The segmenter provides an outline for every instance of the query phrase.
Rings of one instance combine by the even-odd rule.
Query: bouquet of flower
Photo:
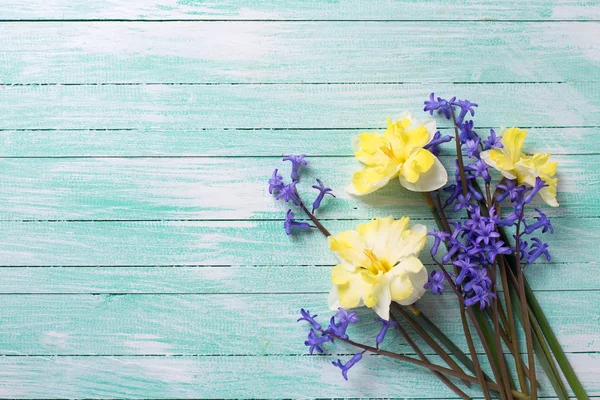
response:
[[[295,204],[311,221],[295,221],[292,209],[287,211],[284,227],[288,235],[298,230],[318,229],[327,239],[331,250],[340,261],[331,271],[332,288],[328,300],[329,308],[335,312],[325,327],[307,310],[302,309],[299,320],[310,324],[306,345],[311,353],[322,352],[325,345],[339,341],[352,345],[358,350],[348,361],[332,361],[347,381],[349,371],[368,351],[429,369],[444,384],[462,398],[470,398],[460,386],[477,384],[487,400],[493,395],[503,399],[536,399],[539,385],[536,375],[536,358],[559,399],[569,399],[567,384],[578,399],[588,398],[549,325],[523,273],[523,269],[544,258],[550,260],[548,245],[541,237],[554,231],[550,220],[540,208],[530,209],[543,201],[550,207],[558,207],[556,165],[548,153],[525,154],[522,150],[527,131],[514,127],[496,133],[492,128],[486,138],[480,137],[474,128],[475,103],[465,100],[436,98],[432,92],[423,110],[452,121],[455,135],[445,136],[438,131],[434,120],[420,122],[410,113],[404,113],[395,121],[388,120],[384,133],[365,132],[353,139],[354,155],[365,167],[353,174],[347,193],[360,196],[374,192],[395,178],[408,190],[422,193],[437,225],[436,230],[410,223],[409,218],[378,218],[333,236],[314,215],[327,195],[336,196],[318,179],[313,188],[319,191],[309,211],[297,190],[301,170],[307,163],[305,155],[289,155],[282,160],[291,163],[291,182],[286,183],[276,168],[269,180],[269,192],[279,200]],[[428,290],[435,296],[447,291],[455,295],[468,351],[461,350],[427,315],[417,302]],[[349,338],[349,327],[359,322],[358,307],[370,308],[376,313],[379,326],[372,343],[362,343]],[[397,329],[417,358],[382,347],[387,333]],[[453,179],[448,185],[448,173],[438,158],[442,144],[452,142],[456,157]],[[428,273],[419,256],[429,238],[432,242],[430,253],[435,269]],[[418,336],[443,363],[433,363],[410,334]],[[484,355],[476,353],[476,341],[484,351]],[[517,339],[524,335],[524,347]]]

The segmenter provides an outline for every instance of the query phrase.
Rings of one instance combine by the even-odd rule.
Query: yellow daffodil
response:
[[[398,176],[402,186],[412,191],[423,192],[432,191],[438,189],[447,183],[447,172],[438,159],[428,150],[423,148],[434,138],[436,130],[435,121],[428,121],[420,124],[411,113],[405,111],[397,121],[387,120],[387,128],[383,134],[368,132],[358,135],[353,141],[356,158],[365,165],[363,169],[354,173],[351,184],[347,189],[348,193],[359,195],[371,193],[387,184],[392,179]]]
[[[341,262],[332,269],[332,289],[329,296],[329,306],[333,311],[340,307],[349,309],[364,305],[372,309],[382,318],[388,320],[391,300],[407,306],[417,301],[425,291],[423,287],[428,279],[427,271],[417,256],[426,243],[427,228],[422,225],[414,225],[409,229],[409,218],[404,217],[397,221],[389,217],[375,219],[367,223],[358,225],[357,229],[340,233],[337,237],[329,236],[329,246]]]
[[[549,186],[543,188],[539,193],[545,202],[552,207],[558,207],[558,203],[556,199],[557,178],[555,178],[557,166],[557,162],[550,162],[550,153],[538,153],[531,155],[527,155],[522,152],[522,148],[528,131],[517,128],[511,128],[503,132],[501,142],[503,147],[485,151],[481,153],[481,158],[489,165],[500,172],[506,179],[516,179],[519,184],[525,184],[533,187],[538,176]]]

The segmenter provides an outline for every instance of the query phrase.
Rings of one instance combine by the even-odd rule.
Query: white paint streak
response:
[[[40,341],[44,346],[49,348],[50,351],[55,350],[65,350],[69,348],[70,342],[70,336],[67,332],[52,331],[48,331],[41,337]]]

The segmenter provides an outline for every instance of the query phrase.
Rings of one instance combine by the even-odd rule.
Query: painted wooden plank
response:
[[[127,23],[117,22],[63,23],[6,23],[0,31],[0,46],[3,50],[0,80],[4,84],[55,83],[216,83],[395,82],[427,83],[444,82],[534,82],[599,81],[600,47],[594,38],[600,36],[600,23],[542,23],[412,22],[406,23],[342,22],[334,23],[312,22],[182,22],[178,23],[148,22]],[[477,57],[467,57],[455,43],[468,43],[468,49]],[[430,68],[431,65],[448,65],[452,68]]]
[[[284,176],[289,174],[289,163],[282,163],[279,157],[235,158],[149,158],[7,159],[0,161],[0,168],[3,174],[0,204],[6,205],[0,211],[0,220],[126,219],[143,220],[188,219],[218,220],[245,219],[281,219],[285,207],[268,193],[267,182],[274,168],[279,168]],[[325,219],[361,219],[401,213],[415,217],[431,217],[429,210],[423,203],[422,194],[406,190],[395,180],[385,188],[365,197],[351,196],[344,191],[359,163],[352,157],[312,157],[304,176],[305,182],[298,187],[305,202],[311,205],[316,192],[311,187],[317,177],[332,187],[337,198],[327,198],[318,214]],[[560,166],[559,202],[564,206],[557,208],[544,207],[548,215],[565,217],[570,216],[598,216],[599,200],[596,195],[600,174],[600,158],[596,155],[555,157]],[[451,177],[454,173],[454,157],[442,157],[443,162],[449,167]],[[349,136],[340,147],[349,148]]]
[[[487,20],[493,19],[508,20],[532,19],[537,20],[561,20],[570,19],[583,20],[598,19],[600,7],[597,1],[559,0],[552,1],[538,0],[527,1],[507,0],[500,3],[490,0],[472,0],[450,3],[440,0],[429,1],[421,0],[404,1],[392,0],[382,0],[366,2],[358,0],[335,2],[321,0],[306,2],[300,0],[236,1],[231,0],[202,2],[194,0],[143,0],[129,1],[125,3],[114,0],[107,1],[95,0],[83,1],[55,0],[51,2],[40,0],[32,1],[15,0],[0,5],[0,15],[5,19],[28,20],[79,19],[140,19],[145,20],[186,19],[281,20],[323,19],[332,20]]]
[[[321,316],[324,324],[332,314],[327,308],[327,293],[305,294],[238,294],[141,295],[0,295],[0,314],[2,318],[0,354],[5,355],[269,355],[305,354],[307,350],[304,344],[309,327],[296,323],[301,306]],[[561,291],[557,292],[536,292],[537,296],[565,352],[600,352],[600,327],[597,320],[600,303],[600,291]],[[464,350],[468,351],[462,332],[456,297],[450,292],[441,296],[426,295],[417,305],[447,334]],[[363,307],[360,311],[361,323],[348,331],[355,341],[371,344],[380,324],[375,321],[376,313]],[[387,346],[391,349],[405,352],[410,351],[399,334],[394,334]],[[223,342],[223,334],[231,339]]]
[[[218,129],[196,130],[150,130],[0,130],[0,157],[76,157],[89,156],[93,157],[136,156],[161,157],[198,156],[206,157],[221,156],[267,156],[304,153],[310,156],[349,156],[353,154],[350,144],[351,138],[363,132],[363,129],[331,129],[295,130],[291,129],[271,130],[230,130]],[[553,154],[600,154],[600,141],[596,140],[600,133],[600,128],[591,128],[530,128],[526,143],[527,151],[542,152],[549,152]],[[450,128],[441,128],[443,134],[454,134]],[[486,136],[487,129],[482,128],[477,130],[482,136]]]
[[[147,265],[332,265],[336,258],[329,252],[325,238],[316,231],[290,237],[285,236],[282,221],[263,220],[259,221],[155,221],[37,222],[5,222],[1,223],[0,250],[0,266],[76,266]],[[600,218],[554,218],[553,223],[556,233],[547,237],[553,257],[552,263],[569,263],[574,260],[584,263],[597,261],[595,253],[580,249],[595,249],[600,238]],[[355,228],[357,221],[328,221],[327,226],[332,233]],[[420,221],[431,228],[435,225],[430,220]],[[427,245],[422,259],[426,260]],[[591,281],[597,277],[590,276]]]
[[[508,83],[504,84],[439,84],[433,85],[411,84],[370,84],[312,85],[294,84],[252,85],[161,85],[4,86],[0,98],[0,128],[5,129],[20,129],[51,128],[55,129],[124,128],[161,128],[173,130],[195,128],[361,128],[381,126],[386,116],[394,117],[407,108],[418,112],[430,91],[470,98],[479,104],[482,115],[477,121],[478,126],[565,127],[600,126],[600,83],[558,83],[536,84]]]
[[[71,267],[2,267],[1,271],[0,290],[1,294],[20,293],[69,293],[74,294],[97,293],[148,293],[152,294],[173,293],[280,293],[326,292],[330,289],[330,273],[332,265],[307,265],[289,266],[275,265],[253,266],[155,266]],[[596,262],[583,263],[575,261],[564,264],[541,265],[526,269],[526,274],[532,287],[538,291],[565,290],[600,290],[600,279],[590,278],[600,276],[600,265]],[[427,269],[433,269],[432,264],[428,264]]]
[[[292,356],[262,357],[77,357],[0,357],[0,387],[5,397],[20,398],[154,398],[158,399],[189,398],[323,398],[346,397],[417,398],[455,398],[455,395],[426,370],[390,360],[368,355],[349,373],[350,380],[345,382],[338,371],[331,366],[329,357],[302,357]],[[575,370],[591,396],[599,396],[600,355],[594,354],[569,354],[568,358],[574,365]],[[540,371],[541,395],[551,397],[550,384]],[[471,394],[478,393],[472,388]]]

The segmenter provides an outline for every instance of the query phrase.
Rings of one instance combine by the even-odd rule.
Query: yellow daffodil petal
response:
[[[365,285],[357,274],[348,283],[341,285],[337,285],[337,289],[339,298],[339,302],[341,307],[350,309],[359,306],[364,295]]]
[[[415,191],[435,190],[447,183],[447,174],[444,168],[430,152],[424,148],[432,139],[435,134],[435,122],[429,121],[420,124],[412,114],[406,112],[400,120],[395,121],[387,120],[387,127],[383,135],[376,133],[366,132],[359,135],[353,140],[355,155],[366,167],[353,175],[352,182],[346,190],[349,194],[362,195],[371,193],[384,186],[393,178],[401,174],[401,182],[406,181],[408,187]],[[421,177],[425,177],[426,184],[420,184]],[[430,172],[434,165],[436,167],[434,172]],[[421,186],[428,189],[420,190]]]
[[[426,144],[430,142],[433,138],[437,130],[436,125],[436,120],[428,120],[420,121],[416,118],[414,114],[408,111],[404,111],[395,119],[400,120],[408,120],[409,123],[406,129],[408,132],[420,126],[424,126],[427,130],[429,134],[429,138]]]
[[[388,147],[388,142],[381,134],[366,132],[356,136],[353,140],[353,146],[356,158],[365,165],[372,165],[376,166],[385,165],[388,160],[387,156],[381,151],[381,147]]]
[[[395,232],[393,236],[391,234],[388,240],[389,244],[386,249],[386,257],[394,262],[394,264],[408,257],[417,257],[425,245],[427,240],[427,228],[423,225],[418,224],[413,226],[409,229],[402,231]],[[393,246],[392,243],[396,243]]]
[[[333,268],[331,273],[333,286],[329,298],[329,306],[333,309],[340,306],[350,308],[365,305],[372,308],[384,319],[388,316],[391,299],[398,301],[415,301],[425,292],[421,288],[427,280],[427,273],[421,262],[415,257],[425,245],[427,230],[424,225],[415,225],[409,229],[409,219],[405,217],[397,221],[389,217],[375,219],[367,223],[359,225],[356,231],[347,231],[329,239],[330,248],[343,263]],[[421,282],[424,273],[425,281]]]
[[[427,192],[436,190],[444,186],[448,180],[448,175],[446,170],[437,157],[434,157],[434,162],[430,169],[426,172],[419,174],[419,179],[415,182],[409,182],[403,175],[399,175],[400,184],[407,189],[416,192]]]
[[[409,275],[399,275],[393,277],[390,281],[390,290],[391,296],[394,301],[401,301],[409,297],[413,292],[414,288],[408,276]]]
[[[389,320],[389,312],[390,306],[392,299],[389,286],[387,281],[383,280],[380,284],[375,286],[373,290],[373,296],[375,299],[375,303],[370,306],[382,319]]]
[[[349,282],[353,276],[354,272],[349,270],[345,265],[335,265],[331,272],[332,282],[335,285],[341,285],[345,284]]]
[[[488,151],[482,152],[481,156],[489,165],[501,172],[505,172],[509,174],[514,170],[515,165],[510,156],[505,153],[499,149],[495,148]]]
[[[515,179],[516,175],[515,171],[516,163],[522,158],[522,149],[525,138],[528,131],[513,127],[503,132],[501,142],[503,146],[502,148],[496,148],[482,152],[480,156],[488,165],[497,170],[505,177],[509,179]]]
[[[390,170],[385,168],[379,167],[368,166],[354,173],[353,176],[351,185],[346,188],[346,191],[351,194],[358,195],[363,195],[371,193],[384,186],[398,173],[395,169]]]
[[[420,298],[425,292],[424,286],[428,279],[427,271],[419,259],[413,257],[409,257],[398,264],[390,273],[390,289],[393,300],[403,305],[407,305],[412,304]],[[408,288],[412,288],[409,293]]]
[[[400,174],[410,183],[414,183],[418,181],[421,174],[427,172],[433,165],[435,161],[435,158],[432,153],[425,149],[419,148],[405,161],[400,170]]]
[[[349,230],[341,233],[335,237],[331,236],[328,238],[330,250],[343,262],[356,266],[363,265],[370,261],[363,251],[367,248],[363,237],[358,234],[358,232]]]
[[[522,149],[527,132],[526,130],[522,130],[514,127],[509,129],[502,133],[502,141],[504,153],[509,157],[512,164],[516,164],[521,157]]]
[[[389,217],[385,218],[377,218],[365,223],[357,225],[356,232],[365,240],[366,246],[378,256],[382,256],[386,246],[391,226],[395,223],[393,217]]]
[[[515,166],[517,178],[519,184],[526,184],[533,187],[538,176],[549,186],[540,190],[539,194],[546,203],[554,208],[560,206],[556,200],[558,179],[554,177],[557,169],[557,163],[549,161],[550,157],[550,153],[537,153],[530,156],[523,156]]]

